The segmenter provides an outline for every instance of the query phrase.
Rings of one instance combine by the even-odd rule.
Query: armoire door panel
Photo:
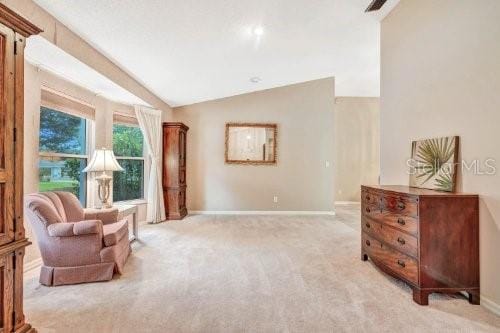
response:
[[[15,70],[14,65],[14,55],[15,33],[10,29],[0,25],[0,102],[0,200],[2,203],[0,206],[0,245],[14,241],[14,222],[15,218],[14,211],[14,96],[14,74]]]
[[[24,53],[26,42],[26,37],[16,31],[15,36],[15,81],[14,116],[15,120],[14,125],[15,134],[14,151],[15,158],[14,163],[14,199],[15,205],[14,209],[15,219],[15,223],[14,227],[15,233],[15,240],[20,240],[25,238],[25,231],[23,219],[24,207],[24,199],[23,195],[24,191],[24,179],[23,175],[24,157],[23,150],[24,152],[24,75],[19,74],[24,72]]]

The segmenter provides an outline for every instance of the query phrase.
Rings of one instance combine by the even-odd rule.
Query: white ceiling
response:
[[[146,102],[127,91],[96,71],[60,49],[40,36],[33,36],[27,40],[27,46],[25,52],[25,57],[27,61],[40,68],[48,71],[104,97],[110,100],[127,104],[135,104],[148,105]]]
[[[370,0],[188,0],[34,0],[41,6],[172,106],[182,105],[331,76],[336,76],[336,96],[379,96],[379,19],[399,0],[389,0],[382,12],[375,14],[363,13]],[[249,32],[257,26],[263,26],[264,34],[259,38]],[[252,77],[262,78],[259,83],[249,82]]]

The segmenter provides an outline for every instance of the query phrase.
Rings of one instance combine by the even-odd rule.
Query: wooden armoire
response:
[[[25,322],[23,310],[23,260],[26,246],[32,244],[26,239],[23,223],[23,147],[24,77],[24,50],[26,38],[34,34],[39,34],[41,30],[2,4],[0,4],[0,146],[0,284],[1,291],[0,302],[2,310],[0,316],[0,332],[36,332],[33,328]]]
[[[186,200],[186,190],[187,186],[186,179],[186,147],[188,127],[182,123],[168,122],[163,124],[163,190],[166,216],[167,220],[177,220],[181,219],[187,215]]]

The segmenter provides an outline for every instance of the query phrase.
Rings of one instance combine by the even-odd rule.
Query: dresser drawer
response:
[[[367,233],[380,240],[386,243],[393,248],[403,253],[416,258],[418,257],[418,243],[417,238],[414,237],[394,228],[384,224],[369,220],[365,218],[362,222],[362,230]]]
[[[416,236],[418,235],[418,219],[413,217],[394,213],[385,211],[377,215],[377,221],[413,235]]]
[[[380,218],[381,214],[381,209],[379,205],[368,204],[362,203],[361,208],[363,216],[364,215],[369,217],[373,219],[377,219]]]
[[[418,285],[418,262],[414,259],[390,248],[365,232],[362,232],[362,245],[365,251],[372,260],[383,265],[398,276],[415,285]]]
[[[392,212],[408,216],[412,216],[414,217],[418,216],[418,200],[410,197],[403,197],[391,196],[387,195],[382,197],[381,204],[382,210],[386,212]]]
[[[380,205],[381,197],[381,196],[373,192],[363,191],[361,193],[361,202],[368,205]]]
[[[418,218],[400,213],[395,212],[382,209],[380,205],[376,204],[370,204],[363,202],[361,207],[363,215],[368,217],[373,220],[389,225],[395,228],[406,232],[416,236],[418,235]]]

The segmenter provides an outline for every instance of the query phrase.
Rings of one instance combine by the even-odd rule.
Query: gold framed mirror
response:
[[[277,124],[259,123],[227,123],[225,131],[225,163],[231,164],[271,165],[276,164],[277,158]]]

